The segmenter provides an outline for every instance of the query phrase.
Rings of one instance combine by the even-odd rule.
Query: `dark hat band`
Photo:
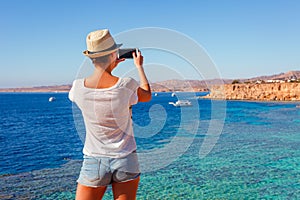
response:
[[[92,52],[93,51],[87,51],[89,55],[90,54],[95,54],[104,52],[111,51],[120,47],[122,44],[117,44],[119,45],[115,44],[114,45],[108,48],[109,49],[104,49],[104,50]]]

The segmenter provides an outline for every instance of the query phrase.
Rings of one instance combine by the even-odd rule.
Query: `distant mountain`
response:
[[[252,81],[261,80],[265,81],[270,80],[281,80],[286,81],[290,79],[294,79],[293,78],[297,80],[300,79],[300,71],[289,71],[289,72],[272,75],[266,76],[260,76],[248,79],[239,79],[244,82],[247,81]]]
[[[67,92],[71,89],[71,85],[61,85],[57,86],[42,86],[36,87],[18,88],[8,88],[0,89],[0,92]]]
[[[249,82],[254,82],[258,80],[262,81],[273,80],[281,80],[285,81],[293,79],[298,80],[300,79],[300,71],[288,71],[290,72],[283,73],[267,76],[260,76],[252,78],[246,79],[221,79],[199,80],[168,80],[159,82],[151,83],[152,90],[155,92],[164,91],[164,92],[173,91],[208,91],[208,88],[213,85],[228,84],[232,83],[234,80],[238,80],[240,83]],[[59,86],[46,86],[26,88],[16,88],[0,89],[0,92],[67,92],[71,89],[71,85],[61,85]]]
[[[281,80],[286,81],[292,79],[296,79],[296,80],[300,79],[300,71],[288,71],[290,72],[283,73],[267,76],[260,76],[247,79],[221,79],[199,80],[170,80],[153,83],[151,84],[153,91],[207,91],[209,87],[213,85],[228,84],[232,83],[234,80],[238,80],[240,83],[249,82],[254,82],[258,80],[262,81],[273,80]]]
[[[230,79],[212,79],[210,80],[168,80],[159,82],[151,83],[151,87],[153,91],[162,91],[166,92],[171,91],[208,91],[208,86],[213,85],[217,85],[226,83],[230,83],[233,81]]]

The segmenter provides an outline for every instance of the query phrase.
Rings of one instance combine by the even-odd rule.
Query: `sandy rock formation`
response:
[[[206,98],[218,99],[237,100],[247,100],[270,101],[300,101],[300,83],[267,83],[263,84],[230,84],[214,86],[210,89],[210,94]]]

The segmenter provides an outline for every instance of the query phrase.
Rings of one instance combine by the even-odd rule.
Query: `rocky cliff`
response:
[[[210,88],[210,94],[206,98],[218,99],[237,100],[247,100],[270,101],[300,101],[300,83],[267,83],[263,84],[229,84],[214,86]]]

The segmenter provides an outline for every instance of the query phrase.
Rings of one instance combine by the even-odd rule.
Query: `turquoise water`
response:
[[[296,107],[297,103],[287,103],[227,101],[226,106],[214,107],[216,113],[226,111],[225,123],[219,138],[215,135],[207,135],[209,124],[216,116],[212,116],[212,101],[202,99],[193,99],[190,94],[186,95],[193,103],[194,107],[176,108],[167,102],[177,100],[168,93],[159,93],[151,102],[137,105],[133,108],[135,127],[153,135],[146,137],[137,133],[138,152],[153,152],[159,149],[163,149],[174,140],[178,139],[171,151],[165,151],[154,159],[146,160],[148,166],[142,167],[141,181],[138,192],[138,199],[300,199],[300,109]],[[67,94],[1,94],[0,107],[1,111],[0,148],[1,155],[0,162],[0,199],[75,199],[76,182],[81,164],[81,153],[82,143],[77,133],[72,114],[72,105],[67,98]],[[204,140],[210,137],[215,137],[217,143],[205,158],[199,158],[199,152]],[[181,128],[180,123],[193,126],[197,124],[196,132],[192,134]],[[175,154],[187,141],[191,141],[185,151],[181,154]],[[159,163],[172,158],[167,166],[157,169]],[[110,188],[103,199],[112,199]],[[55,96],[57,101],[48,103],[49,96]],[[195,119],[195,115],[198,111],[199,118]],[[153,108],[149,117],[148,111]]]

